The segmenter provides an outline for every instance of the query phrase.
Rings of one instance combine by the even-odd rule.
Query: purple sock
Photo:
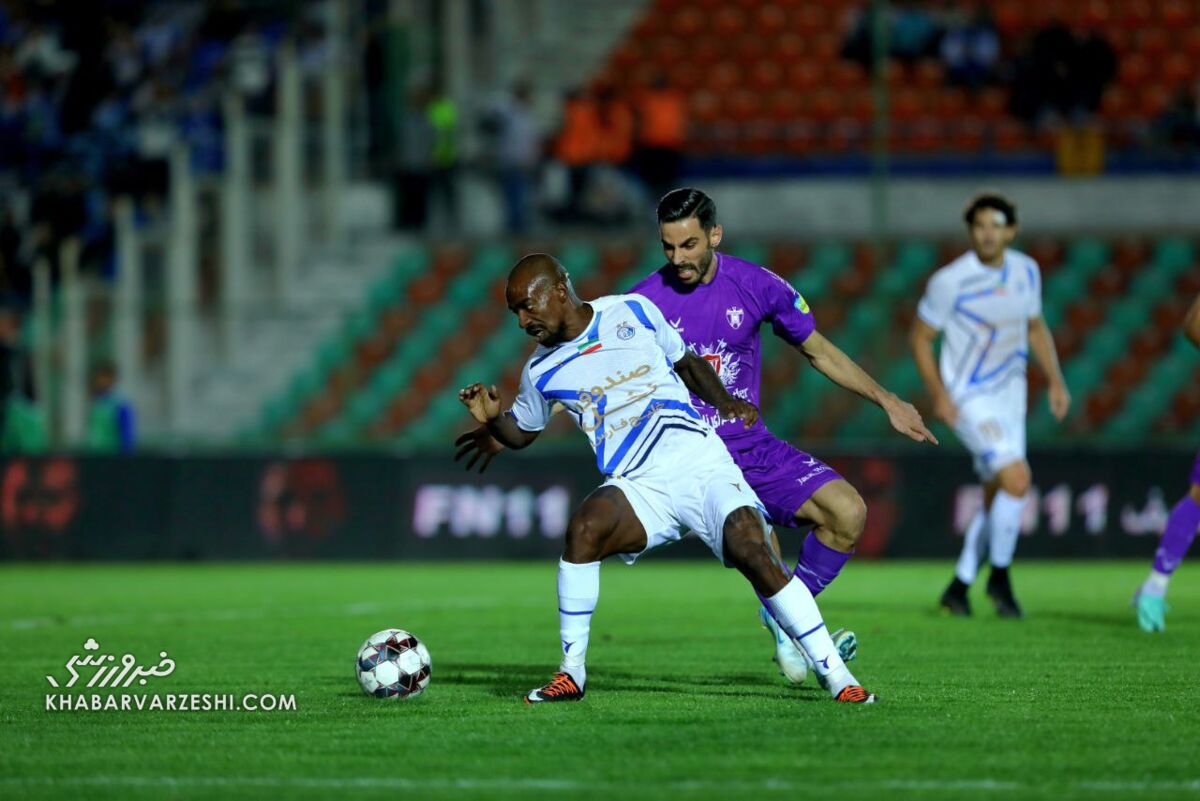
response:
[[[797,565],[793,574],[807,586],[814,597],[826,588],[839,574],[852,554],[837,551],[821,543],[814,534],[810,532],[803,543],[803,548]]]
[[[1169,575],[1175,570],[1182,561],[1194,538],[1200,523],[1200,507],[1186,494],[1173,509],[1170,515],[1154,559],[1153,568],[1156,572]]]

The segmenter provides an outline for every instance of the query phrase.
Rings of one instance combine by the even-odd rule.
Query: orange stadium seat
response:
[[[787,65],[788,83],[792,88],[803,91],[810,91],[816,88],[822,81],[824,77],[824,66],[809,60],[803,60]]]
[[[783,31],[789,23],[789,15],[783,8],[777,5],[765,5],[758,10],[755,19],[755,28],[765,37],[774,37]]]
[[[1114,243],[1111,256],[1113,264],[1122,271],[1127,271],[1140,267],[1149,259],[1149,249],[1145,240],[1135,236],[1127,236],[1119,239]]]
[[[1118,70],[1118,78],[1121,85],[1125,86],[1136,92],[1149,79],[1151,72],[1151,61],[1141,52],[1132,52],[1121,60]]]
[[[713,30],[720,35],[726,37],[736,36],[746,29],[746,13],[741,9],[735,6],[725,6],[716,11],[711,17],[710,23]]]
[[[1114,21],[1124,26],[1134,30],[1144,29],[1154,24],[1154,9],[1152,5],[1144,0],[1133,0],[1122,5],[1119,15]]]
[[[805,37],[793,32],[786,32],[777,38],[774,43],[774,48],[777,59],[787,66],[806,55],[808,48]]]
[[[1064,250],[1060,240],[1046,237],[1041,237],[1031,242],[1026,252],[1037,262],[1044,276],[1058,267],[1063,262]]]
[[[1200,26],[1194,25],[1183,32],[1180,45],[1180,49],[1196,60],[1200,60]]]
[[[952,122],[964,116],[968,105],[967,93],[961,89],[952,88],[935,93],[931,107],[932,113],[945,120]]]
[[[1195,4],[1181,0],[1165,0],[1161,6],[1161,17],[1164,25],[1173,30],[1182,30],[1196,24],[1196,11]]]
[[[1139,52],[1154,60],[1166,54],[1169,48],[1169,41],[1167,33],[1162,27],[1138,27],[1134,36],[1134,47]]]
[[[1089,290],[1093,297],[1106,300],[1115,296],[1123,290],[1127,283],[1127,275],[1113,266],[1109,266],[1098,272],[1089,283]]]
[[[1102,117],[1110,120],[1123,118],[1127,117],[1132,107],[1131,93],[1121,86],[1111,86],[1103,93],[1100,112]]]
[[[763,60],[754,65],[750,73],[750,83],[756,91],[765,92],[775,89],[783,85],[786,77],[783,67],[777,61]]]
[[[1194,79],[1197,73],[1195,66],[1189,54],[1182,52],[1175,52],[1166,56],[1160,63],[1160,77],[1168,86],[1176,86]]]
[[[781,89],[772,93],[767,102],[766,109],[769,116],[779,123],[788,123],[797,119],[803,114],[805,108],[802,94],[790,89]]]

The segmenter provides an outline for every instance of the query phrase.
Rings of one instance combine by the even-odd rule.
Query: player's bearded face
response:
[[[660,233],[665,254],[676,271],[676,276],[680,283],[691,286],[700,283],[712,272],[715,256],[715,248],[720,236],[719,226],[706,233],[695,218],[680,221],[660,224]]]

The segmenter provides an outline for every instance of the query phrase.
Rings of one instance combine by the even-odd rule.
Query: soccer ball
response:
[[[377,698],[408,699],[418,696],[428,687],[431,675],[431,658],[426,646],[410,633],[399,629],[386,629],[371,636],[360,647],[356,662],[356,672],[358,680],[364,692]]]

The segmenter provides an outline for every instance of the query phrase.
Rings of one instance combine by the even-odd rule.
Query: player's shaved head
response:
[[[542,253],[536,253],[527,255],[520,259],[510,272],[508,279],[508,285],[510,289],[520,286],[529,290],[537,288],[541,285],[552,285],[558,283],[569,284],[570,280],[569,275],[563,265],[551,255]]]
[[[555,257],[543,253],[528,254],[519,260],[509,273],[506,286],[506,301],[509,308],[517,316],[520,327],[540,343],[548,345],[572,338],[584,305],[575,294],[568,272]]]

